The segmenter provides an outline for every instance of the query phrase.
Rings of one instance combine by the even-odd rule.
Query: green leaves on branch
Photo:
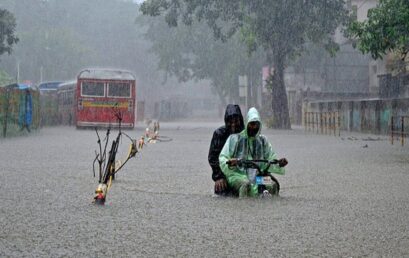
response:
[[[144,17],[147,19],[141,19],[141,24],[147,26],[145,37],[152,43],[151,51],[158,56],[159,60],[158,66],[168,74],[177,77],[179,81],[198,80],[209,80],[214,90],[223,102],[237,90],[237,79],[239,75],[245,74],[249,66],[254,67],[257,71],[261,70],[263,58],[254,54],[251,58],[247,55],[245,45],[240,42],[238,35],[230,38],[223,42],[214,38],[212,31],[206,24],[194,21],[188,26],[182,23],[175,27],[169,27],[162,17],[154,18]]]
[[[163,15],[170,26],[176,26],[180,21],[188,25],[192,20],[205,21],[212,30],[215,37],[225,41],[239,31],[241,39],[251,53],[259,49],[263,50],[264,56],[261,61],[274,66],[276,73],[272,86],[273,110],[280,116],[276,119],[278,128],[289,128],[289,115],[283,74],[288,61],[301,54],[305,49],[305,43],[310,42],[318,44],[323,43],[331,53],[335,53],[337,46],[331,36],[338,27],[346,21],[347,13],[344,7],[344,0],[266,0],[260,1],[246,0],[146,0],[141,8],[143,14],[152,16]]]
[[[289,0],[277,0],[255,1],[240,0],[234,1],[224,0],[149,0],[142,3],[141,10],[143,14],[152,16],[163,15],[170,26],[177,26],[179,21],[189,25],[194,20],[205,21],[212,30],[216,38],[225,40],[233,35],[239,30],[243,40],[246,44],[250,52],[254,51],[260,46],[271,54],[289,57],[299,52],[307,41],[317,43],[324,42],[332,54],[338,49],[330,36],[337,27],[345,22],[347,16],[343,0],[317,0],[311,1]]]
[[[362,22],[355,21],[350,24],[347,31],[348,36],[356,40],[356,46],[364,53],[370,53],[373,58],[376,59],[382,58],[388,51],[397,51],[404,60],[409,50],[409,1],[405,0],[380,0],[378,7],[368,10],[368,19]]]
[[[13,44],[17,43],[19,39],[14,35],[16,26],[16,21],[14,15],[8,11],[4,9],[0,9],[0,55],[1,55],[6,52],[9,54],[11,53]]]

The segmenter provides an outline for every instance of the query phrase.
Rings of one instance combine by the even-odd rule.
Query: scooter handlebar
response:
[[[254,164],[258,163],[262,163],[277,164],[280,162],[276,159],[269,161],[270,160],[265,160],[259,159],[253,160],[237,159],[236,164],[239,166]],[[234,162],[231,160],[229,160],[225,163],[230,166]]]

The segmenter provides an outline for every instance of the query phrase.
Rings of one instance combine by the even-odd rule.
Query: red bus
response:
[[[119,111],[122,115],[121,128],[133,128],[136,120],[135,110],[136,96],[135,88],[136,88],[134,75],[128,71],[120,70],[98,69],[85,69],[80,72],[77,78],[76,98],[77,102],[76,115],[76,124],[77,128],[86,127],[118,127],[119,125],[115,113]]]

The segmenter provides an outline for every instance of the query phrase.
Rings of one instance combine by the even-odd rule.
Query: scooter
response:
[[[272,175],[268,171],[271,165],[280,163],[276,159],[271,161],[267,160],[257,159],[259,160],[253,160],[237,159],[237,167],[246,170],[247,176],[251,184],[256,184],[258,187],[258,192],[259,196],[263,197],[273,195],[278,195],[280,190],[280,185],[277,179]],[[260,163],[265,163],[268,165],[262,170],[260,167]],[[273,191],[271,193],[268,191],[266,186],[272,186]],[[231,161],[227,161],[227,165],[231,165]]]

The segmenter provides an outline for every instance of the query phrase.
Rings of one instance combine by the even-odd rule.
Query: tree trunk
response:
[[[238,85],[239,85],[238,79],[238,75],[234,77],[234,81],[233,85],[235,86],[231,87],[230,86],[229,95],[229,102],[232,104],[240,104],[239,89]]]
[[[246,75],[247,83],[247,97],[246,106],[247,110],[252,107],[255,105],[253,105],[252,96],[252,88],[251,77],[251,73],[249,73]]]
[[[260,106],[261,100],[260,101],[261,93],[260,95],[261,87],[261,72],[259,71],[259,67],[255,67],[253,68],[252,69],[252,79],[251,77],[252,92],[253,100],[252,98],[253,104],[253,106],[260,110]],[[258,69],[253,69],[256,68]]]
[[[288,102],[286,90],[284,80],[284,56],[280,55],[274,55],[274,67],[275,69],[273,77],[272,94],[272,108],[274,119],[273,128],[282,129],[291,129],[289,114]]]
[[[220,103],[218,106],[218,117],[220,118],[224,118],[224,111],[227,105],[226,94],[225,92],[217,82],[216,84],[214,80],[211,85],[216,93],[217,96],[219,97]]]
[[[225,94],[223,90],[220,86],[221,85],[215,84],[213,81],[212,85],[218,96],[221,104],[224,108],[227,106],[227,103]]]
[[[249,108],[251,107],[255,107],[258,109],[259,109],[258,105],[257,94],[258,87],[257,82],[257,72],[252,68],[250,68],[247,75],[248,80],[247,80],[249,91],[248,90],[249,97],[248,104]]]

